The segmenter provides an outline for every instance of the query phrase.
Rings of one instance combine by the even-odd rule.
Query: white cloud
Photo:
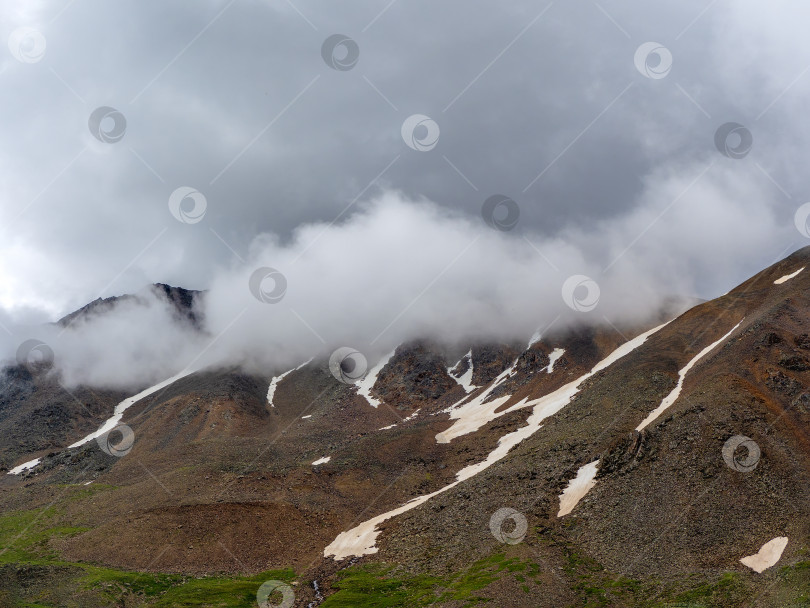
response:
[[[429,7],[397,3],[359,37],[360,59],[355,69],[339,73],[325,66],[318,53],[326,32],[360,32],[380,10],[373,1],[340,8],[304,3],[296,6],[319,27],[315,32],[295,11],[262,3],[235,3],[181,54],[177,55],[226,5],[211,0],[199,10],[129,1],[122,3],[72,3],[53,21],[60,8],[48,3],[12,2],[0,8],[7,34],[17,26],[41,27],[49,43],[41,62],[25,65],[4,54],[0,70],[9,95],[0,123],[0,305],[17,325],[64,314],[97,297],[130,292],[156,281],[211,291],[208,313],[212,338],[248,309],[205,355],[208,361],[252,359],[261,367],[292,364],[323,346],[298,315],[331,346],[347,342],[382,352],[413,334],[528,336],[560,305],[559,288],[570,273],[590,275],[602,287],[597,315],[617,318],[646,311],[663,295],[682,293],[712,298],[768,264],[792,242],[803,243],[792,227],[792,214],[810,190],[804,163],[809,132],[801,104],[810,85],[810,48],[800,18],[810,11],[783,0],[764,6],[751,0],[711,5],[699,0],[663,6],[637,1],[603,5],[630,40],[597,7],[558,3],[533,24],[540,8],[526,1],[502,10],[456,1]],[[198,345],[174,354],[147,330],[167,323],[158,307],[125,312],[141,333],[106,327],[118,341],[161,363],[155,367],[115,355],[109,358],[110,383],[147,377],[184,363]],[[289,291],[280,305],[262,306],[246,292],[247,276],[258,265],[276,266],[289,277]],[[520,224],[508,235],[490,231],[479,218],[482,202],[496,192],[514,197],[521,206]],[[99,105],[113,105],[127,117],[127,134],[119,144],[101,146],[88,133],[87,117]],[[167,196],[181,185],[199,189],[209,202],[205,219],[196,225],[181,225],[168,213]],[[442,128],[437,149],[422,153],[408,149],[398,133],[405,116],[429,114]],[[647,40],[657,40],[673,53],[673,70],[661,80],[644,79],[633,66],[634,49]],[[733,119],[746,125],[755,136],[751,154],[737,162],[713,149],[716,127]],[[87,326],[89,350],[77,358],[88,365],[106,343]],[[671,208],[666,209],[713,160],[715,165]],[[54,350],[82,349],[62,336]],[[360,206],[330,224],[356,197]],[[475,243],[448,269],[447,265],[477,237]],[[168,326],[164,338],[184,338]],[[525,240],[540,249],[559,273]],[[603,277],[602,269],[623,254]],[[294,260],[324,230],[314,246]],[[312,89],[295,98],[317,76]]]

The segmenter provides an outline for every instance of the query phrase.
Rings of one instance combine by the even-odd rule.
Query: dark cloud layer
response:
[[[634,291],[640,308],[654,304],[656,291],[715,297],[784,253],[808,242],[792,223],[795,211],[810,195],[804,163],[810,127],[803,110],[810,87],[810,45],[802,29],[810,9],[785,1],[688,1],[666,6],[644,2],[513,3],[397,1],[328,5],[299,1],[112,2],[81,0],[65,3],[13,0],[2,5],[0,35],[10,42],[0,61],[2,165],[0,184],[0,301],[6,326],[54,318],[98,296],[136,291],[146,283],[159,281],[195,288],[236,288],[258,263],[277,267],[314,302],[296,304],[313,327],[341,323],[362,336],[385,324],[425,288],[457,254],[454,238],[441,239],[435,230],[492,231],[481,216],[482,203],[494,193],[512,197],[521,212],[516,228],[477,241],[474,254],[493,262],[481,270],[499,299],[476,310],[475,322],[537,294],[497,265],[534,256],[542,297],[557,297],[568,274],[590,275],[602,288],[601,306],[615,315]],[[754,143],[743,159],[725,157],[715,146],[715,130],[733,120],[750,131]],[[404,120],[419,113],[435,121],[439,140],[429,151],[412,150],[400,135]],[[360,55],[352,69],[333,69],[322,58],[323,41],[337,32],[354,40]],[[115,108],[126,121],[125,136],[113,144],[98,141],[87,122],[100,106]],[[402,251],[373,252],[380,234],[363,234],[360,227],[386,232],[377,220],[411,217],[405,243]],[[462,298],[486,298],[469,289],[442,290],[444,277],[422,296],[433,309],[466,307]],[[376,304],[377,315],[360,305],[367,326],[317,310],[322,300],[347,304],[352,300]],[[638,47],[654,40],[671,53],[672,66],[633,63]],[[396,338],[437,325],[445,317],[402,316]],[[169,198],[178,187],[194,188],[204,197],[204,209],[187,197],[172,215]],[[431,252],[435,262],[408,269],[408,249]],[[553,310],[519,316],[507,332],[522,331]],[[291,262],[305,250],[325,266],[300,270]],[[223,307],[222,317],[212,331],[223,331],[236,311]],[[41,33],[44,55],[35,34],[19,33],[24,26]],[[5,339],[11,344],[26,337],[13,330]],[[111,131],[114,115],[99,124],[102,131]],[[355,277],[372,277],[345,292]],[[550,267],[534,249],[555,260]]]

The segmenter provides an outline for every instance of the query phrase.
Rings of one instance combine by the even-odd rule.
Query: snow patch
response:
[[[800,274],[806,267],[803,267],[791,274],[786,275],[774,281],[774,285],[780,285],[790,280]]]
[[[743,320],[733,327],[728,333],[699,352],[685,367],[679,371],[679,378],[676,387],[664,398],[659,406],[645,418],[643,422],[637,426],[636,430],[640,431],[657,419],[660,415],[676,401],[682,390],[684,379],[693,366],[717,346],[723,342],[739,327]]]
[[[619,347],[582,377],[541,398],[530,401],[525,400],[509,409],[509,412],[518,407],[533,407],[532,414],[527,418],[525,426],[501,437],[495,449],[482,461],[466,467],[457,472],[455,481],[433,493],[417,497],[395,509],[377,516],[347,531],[340,533],[331,544],[324,549],[324,557],[332,556],[336,560],[377,553],[376,539],[380,532],[377,527],[380,523],[423,504],[432,498],[475,476],[507,455],[511,449],[542,428],[542,421],[566,405],[577,391],[578,386],[588,378],[634,350],[644,343],[648,337],[667,324],[663,324],[641,335]],[[491,389],[511,373],[511,367],[494,380]]]
[[[401,420],[400,422],[406,422],[415,418],[419,414],[420,408],[407,417]],[[387,430],[391,429],[397,426],[399,423],[395,423],[378,429],[378,431]]]
[[[272,378],[269,385],[267,395],[267,401],[270,407],[274,407],[273,400],[276,389],[279,383],[289,374],[302,368],[311,362],[314,358],[311,358],[298,366]]]
[[[319,459],[313,462],[312,465],[314,466],[328,463],[331,459],[331,456],[327,456]]]
[[[450,428],[436,435],[436,443],[448,443],[456,437],[476,431],[501,414],[495,414],[495,410],[507,401],[512,395],[506,395],[485,403],[485,401],[497,387],[514,374],[516,361],[494,379],[487,388],[465,404],[467,395],[444,411],[449,412],[451,420],[457,420]]]
[[[454,366],[448,368],[448,373],[457,383],[463,387],[466,393],[469,393],[478,388],[478,387],[471,384],[473,373],[472,349]],[[462,376],[457,377],[452,374],[452,370],[456,368],[465,358],[468,362],[467,371]]]
[[[550,374],[552,373],[555,364],[562,356],[565,352],[565,349],[555,348],[549,356],[549,364],[546,369],[547,373]]]
[[[557,517],[562,517],[570,513],[584,496],[595,486],[596,482],[595,477],[598,471],[599,459],[581,467],[574,478],[570,480],[568,485],[560,496],[560,507]]]
[[[119,424],[125,411],[135,403],[148,396],[168,386],[178,380],[196,371],[191,369],[186,369],[171,377],[139,393],[120,402],[114,409],[113,416],[108,419],[97,431],[88,435],[82,439],[68,446],[69,449],[77,447],[96,439],[113,429]]]
[[[82,439],[68,446],[68,449],[75,448],[98,438],[116,427],[120,422],[125,411],[136,402],[154,393],[180,379],[196,371],[192,369],[185,369],[177,374],[139,393],[120,402],[114,409],[113,415],[109,418],[94,432],[86,436]],[[17,475],[38,465],[42,459],[38,458],[12,468],[7,474]]]
[[[621,345],[600,362],[588,373],[541,398],[530,401],[526,398],[504,410],[496,413],[497,409],[511,398],[511,395],[506,395],[485,403],[484,402],[494,389],[515,373],[513,366],[498,376],[487,389],[467,403],[463,403],[466,397],[446,410],[450,412],[450,418],[456,421],[450,428],[436,435],[437,443],[448,443],[456,437],[476,431],[492,420],[521,408],[534,407],[550,413],[545,416],[552,415],[569,402],[578,391],[579,385],[587,379],[628,354],[644,343],[649,336],[663,328],[666,323],[648,331]]]
[[[370,392],[376,382],[378,374],[393,356],[396,351],[393,351],[385,356],[367,373],[365,377],[356,383],[357,389],[357,393],[363,396],[373,408],[377,408],[381,403],[379,400],[371,396]]]
[[[413,419],[417,417],[421,409],[422,408],[415,410],[412,414],[402,420],[402,422],[406,422]]]
[[[762,546],[757,554],[741,558],[740,562],[758,573],[762,573],[766,569],[775,565],[780,559],[789,539],[786,537],[776,537]]]
[[[40,457],[35,459],[27,462],[17,466],[8,471],[8,474],[13,475],[17,475],[29,469],[36,467],[41,461]]]
[[[125,399],[114,407],[113,415],[109,418],[94,432],[86,436],[82,439],[68,446],[68,449],[75,448],[98,438],[116,427],[120,422],[125,411],[136,402],[154,393],[180,379],[196,371],[192,369],[185,369],[177,374],[153,386],[148,388],[133,396]],[[36,466],[40,463],[40,459],[38,458],[22,464],[10,470],[8,474],[17,475],[24,471]]]

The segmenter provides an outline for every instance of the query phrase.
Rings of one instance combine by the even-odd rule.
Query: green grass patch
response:
[[[259,588],[267,580],[279,580],[289,583],[295,579],[295,572],[291,569],[269,571],[256,575],[245,577],[219,578],[215,577],[197,578],[188,578],[180,584],[166,591],[154,604],[149,604],[157,608],[172,608],[180,606],[191,608],[236,608],[256,605],[256,594]]]
[[[693,606],[697,608],[711,608],[732,605],[744,598],[746,590],[740,579],[739,575],[728,571],[715,582],[701,584],[693,589],[676,596],[674,606]]]
[[[296,573],[291,569],[269,571],[250,576],[192,576],[176,574],[140,573],[63,560],[50,541],[82,533],[88,529],[68,524],[57,506],[46,509],[0,513],[0,605],[40,608],[67,606],[102,608],[108,606],[163,608],[256,608],[256,592],[266,580],[296,581]],[[560,552],[563,567],[559,572],[577,598],[568,608],[595,608],[619,606],[630,608],[735,608],[759,595],[765,582],[769,585],[763,604],[783,608],[810,608],[810,560],[804,559],[771,571],[759,578],[744,572],[729,572],[713,576],[695,573],[658,580],[635,580],[616,576],[576,546],[562,539],[546,538],[543,544]],[[346,608],[360,606],[371,608],[425,608],[452,602],[460,607],[497,606],[499,602],[483,597],[487,588],[499,581],[511,584],[512,591],[529,597],[543,587],[545,574],[537,563],[497,553],[473,562],[468,568],[448,575],[404,574],[391,564],[367,564],[342,570],[322,608]],[[76,488],[84,497],[86,488]]]
[[[224,576],[196,577],[174,574],[141,573],[65,561],[48,545],[51,540],[84,532],[88,528],[60,525],[58,509],[52,507],[39,510],[10,512],[0,515],[0,564],[23,572],[35,566],[39,583],[46,572],[65,589],[81,598],[81,602],[99,606],[118,605],[147,606],[157,608],[239,608],[256,606],[256,592],[266,580],[292,581],[297,577],[293,569],[273,570],[254,575],[234,577]],[[29,608],[44,608],[64,604],[41,596],[41,590],[35,595],[23,587],[12,589],[16,597],[11,605]],[[8,601],[3,595],[6,585],[0,584],[0,600]]]
[[[94,483],[86,486],[84,485],[68,484],[65,486],[69,488],[70,493],[67,497],[67,500],[74,501],[87,499],[92,497],[95,495],[105,491],[117,489],[118,487],[110,484]]]
[[[346,608],[360,606],[371,608],[396,608],[401,607],[416,608],[427,607],[437,603],[452,601],[462,602],[466,606],[479,605],[490,601],[477,593],[503,576],[512,575],[521,582],[539,577],[540,565],[507,557],[503,554],[496,554],[475,562],[466,570],[444,578],[422,575],[394,576],[392,567],[379,564],[350,568],[343,572],[334,587],[339,590],[322,603],[322,608]],[[522,588],[527,594],[531,588],[525,583]]]
[[[158,597],[167,592],[177,585],[182,584],[184,577],[177,575],[130,572],[89,565],[81,566],[85,573],[77,580],[83,589],[102,590],[109,595],[119,597],[123,595],[136,595],[148,598]]]
[[[90,566],[85,566],[86,575],[79,579],[84,589],[100,591],[112,601],[125,597],[133,597],[140,600],[140,605],[161,608],[185,607],[192,608],[235,608],[256,605],[256,594],[259,588],[265,581],[272,580],[291,582],[296,578],[293,569],[273,570],[250,576],[238,577],[193,577],[181,575],[138,573]]]
[[[48,545],[49,539],[76,535],[88,529],[75,526],[54,525],[53,521],[56,515],[56,510],[52,507],[36,511],[19,511],[0,515],[0,563],[13,563],[46,564],[58,560],[58,556]]]

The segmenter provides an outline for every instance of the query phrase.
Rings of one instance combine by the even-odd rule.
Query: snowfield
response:
[[[776,564],[780,559],[789,539],[786,537],[776,537],[762,546],[757,554],[741,558],[740,562],[752,569],[756,572],[760,573]]]
[[[182,371],[168,379],[148,388],[132,397],[127,398],[121,402],[115,407],[113,416],[108,419],[97,431],[88,435],[84,438],[68,446],[68,449],[78,447],[100,437],[114,428],[119,424],[125,411],[135,403],[148,396],[164,388],[195,371],[187,369]]]
[[[311,358],[298,366],[272,378],[269,385],[267,395],[267,402],[270,407],[274,407],[273,401],[275,392],[278,385],[287,375],[302,368],[311,362],[314,358]]]
[[[36,467],[41,461],[40,457],[32,460],[25,463],[19,465],[9,470],[7,474],[13,475],[17,475],[27,470]]]
[[[548,395],[529,401],[525,399],[506,411],[512,411],[520,407],[534,407],[526,421],[526,425],[501,437],[495,449],[482,461],[466,467],[457,472],[455,481],[433,493],[417,497],[397,508],[366,521],[353,528],[338,535],[333,542],[324,549],[324,557],[332,556],[336,560],[377,553],[376,540],[379,533],[377,526],[384,521],[410,510],[482,472],[507,455],[510,450],[542,428],[542,421],[562,409],[578,391],[578,387],[587,379],[633,351],[644,343],[648,338],[667,324],[663,324],[642,334],[622,345],[595,366],[591,371]],[[505,371],[494,380],[489,390],[504,380],[513,370],[514,366]],[[492,411],[497,408],[496,402],[506,402],[499,399],[487,404],[480,404],[475,412],[478,417],[482,414],[480,409],[482,405],[491,406]]]
[[[114,409],[113,415],[102,424],[99,429],[80,440],[68,446],[68,449],[77,447],[96,439],[113,429],[119,424],[125,411],[136,402],[154,393],[180,379],[194,372],[195,370],[186,369],[172,377],[144,390],[139,393],[120,402]],[[12,468],[8,473],[15,475],[32,468],[36,466],[40,463],[40,459],[38,458]]]
[[[803,267],[791,274],[786,275],[774,281],[774,285],[780,285],[792,279],[800,274],[806,267]]]
[[[447,371],[451,378],[464,388],[465,392],[469,393],[478,388],[480,388],[471,384],[473,373],[472,349],[463,357],[462,357],[456,365],[449,367]],[[464,360],[468,360],[468,369],[462,376],[457,377],[450,372],[454,369]]]
[[[392,351],[381,359],[366,375],[366,376],[356,383],[357,393],[363,396],[373,408],[377,408],[381,403],[379,400],[371,396],[370,392],[376,382],[378,374],[393,356],[396,351]]]
[[[596,484],[595,477],[599,461],[596,462],[586,465],[580,469],[575,479],[570,482],[569,486],[560,497],[561,505],[558,518],[571,512],[576,505]],[[679,372],[679,379],[675,388],[663,399],[661,403],[635,430],[640,431],[655,420],[676,401],[682,389],[684,379],[689,370],[701,359],[717,346],[728,338],[741,324],[742,320],[722,337],[702,350]],[[593,467],[592,471],[587,467]]]
[[[466,397],[446,410],[450,413],[450,419],[456,421],[450,428],[436,435],[437,443],[448,443],[456,437],[476,431],[496,418],[519,409],[530,407],[540,408],[549,412],[545,417],[552,415],[569,402],[582,382],[631,352],[645,341],[649,336],[663,328],[667,324],[663,324],[621,345],[603,360],[598,363],[590,372],[543,397],[530,401],[524,399],[504,410],[496,413],[497,409],[511,398],[511,395],[506,395],[485,403],[484,402],[497,387],[514,374],[517,361],[509,368],[496,377],[487,389],[465,404]],[[547,369],[553,368],[553,364],[563,355],[562,349],[557,349],[551,354],[556,356]]]
[[[668,408],[677,400],[682,390],[684,380],[687,374],[699,361],[720,344],[727,340],[732,333],[739,327],[743,320],[733,327],[728,333],[699,352],[684,368],[679,371],[679,378],[676,387],[664,398],[659,406],[649,414],[646,419],[636,427],[636,431],[640,431],[653,422]]]
[[[546,369],[547,374],[551,374],[555,364],[562,356],[565,352],[565,349],[555,348],[549,356],[549,364]]]
[[[514,374],[515,361],[511,367],[505,370],[495,378],[487,388],[467,403],[463,403],[468,397],[466,396],[443,412],[449,412],[451,420],[457,420],[450,428],[436,435],[436,443],[448,443],[456,437],[476,431],[505,412],[496,414],[495,410],[510,399],[512,395],[506,395],[485,403],[485,401],[497,387]]]
[[[560,496],[560,508],[557,515],[558,518],[568,514],[575,508],[578,503],[596,484],[595,477],[598,471],[599,459],[580,468],[574,478],[570,480],[568,485]]]

